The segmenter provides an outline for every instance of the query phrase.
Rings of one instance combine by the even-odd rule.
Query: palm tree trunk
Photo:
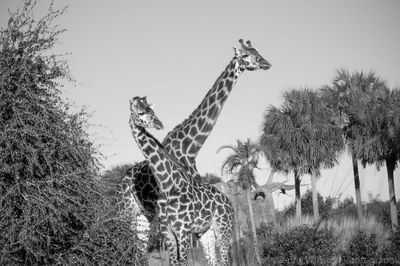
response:
[[[314,171],[312,171],[311,174],[312,193],[313,210],[314,218],[316,220],[320,219],[319,218],[319,209],[318,200],[316,184],[316,176]]]
[[[356,199],[356,204],[357,208],[358,220],[360,221],[363,216],[362,205],[361,199],[360,182],[358,167],[357,159],[356,155],[353,150],[352,153],[352,158],[353,170],[354,180]]]
[[[301,207],[300,190],[300,177],[297,170],[294,170],[295,188],[295,192],[296,210],[296,216],[297,218],[301,218],[302,214]]]
[[[391,221],[392,229],[394,229],[398,227],[398,216],[397,212],[395,190],[394,181],[394,177],[393,173],[395,168],[396,160],[397,159],[391,158],[386,160],[386,165],[388,177],[389,192],[390,206]]]
[[[252,235],[254,243],[254,249],[257,261],[260,266],[261,264],[261,259],[259,255],[258,248],[258,243],[257,239],[255,223],[254,219],[254,215],[251,200],[251,193],[249,188],[247,188],[246,191],[246,195],[249,211],[249,216],[251,228]]]

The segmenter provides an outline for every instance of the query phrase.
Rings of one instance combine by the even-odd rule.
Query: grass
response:
[[[338,249],[345,250],[352,238],[356,235],[358,231],[363,231],[367,236],[375,234],[378,247],[380,249],[388,245],[389,243],[388,239],[390,235],[390,229],[387,228],[373,216],[367,216],[362,218],[360,222],[356,218],[344,216],[346,217],[334,218],[329,218],[323,221],[319,225],[319,227],[324,227],[333,228],[338,241]],[[306,215],[299,218],[291,217],[276,226],[275,230],[280,233],[285,233],[296,227],[303,225],[307,225],[311,227],[316,225],[314,218]]]
[[[328,220],[323,223],[329,227],[333,227],[336,235],[338,239],[338,249],[345,250],[352,238],[356,235],[358,231],[362,231],[368,236],[374,234],[376,238],[378,249],[380,249],[388,245],[389,243],[388,239],[390,235],[390,229],[384,227],[384,225],[378,221],[375,217],[371,216],[367,216],[362,218],[360,222],[353,218],[347,217],[340,218],[332,220]]]

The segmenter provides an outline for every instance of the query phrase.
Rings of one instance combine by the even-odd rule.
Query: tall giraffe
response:
[[[189,117],[167,134],[163,142],[164,149],[181,163],[186,165],[193,177],[199,176],[195,163],[195,159],[200,149],[211,132],[228,97],[239,76],[246,70],[253,71],[259,69],[267,70],[271,67],[270,63],[261,56],[256,49],[252,47],[250,41],[247,41],[247,47],[242,40],[239,40],[241,47],[237,49],[234,47],[234,56],[225,69],[217,79],[200,104],[190,115]],[[145,159],[127,171],[121,183],[124,187],[118,193],[122,203],[122,208],[132,209],[132,205],[137,204],[141,211],[140,218],[141,224],[148,227],[154,220],[156,212],[156,202],[158,198],[158,186],[151,170],[149,168],[148,163]],[[148,235],[139,233],[139,237],[146,242]],[[199,241],[204,245],[206,241]]]
[[[159,218],[161,232],[166,239],[169,253],[169,265],[188,265],[188,253],[190,246],[190,237],[192,233],[201,236],[211,229],[215,235],[220,249],[221,261],[208,261],[213,265],[229,265],[228,255],[232,234],[233,209],[227,196],[219,191],[215,187],[205,185],[190,177],[190,171],[175,158],[169,154],[157,140],[147,132],[145,128],[162,129],[163,125],[157,117],[145,98],[135,97],[130,102],[131,117],[129,122],[134,139],[145,157],[158,185],[160,193],[157,203],[157,214]]]

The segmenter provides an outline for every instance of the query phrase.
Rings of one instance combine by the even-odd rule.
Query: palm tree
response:
[[[272,107],[266,113],[263,125],[263,133],[261,137],[261,142],[264,152],[269,160],[271,165],[278,170],[284,169],[288,171],[293,171],[295,175],[296,205],[296,215],[301,217],[300,190],[300,176],[304,174],[311,174],[313,197],[314,216],[317,220],[319,216],[316,186],[316,179],[320,174],[321,167],[333,167],[337,162],[337,158],[343,149],[344,145],[341,129],[335,121],[331,110],[327,108],[319,96],[318,93],[309,89],[303,89],[301,90],[291,90],[284,93],[284,103],[280,109]]]
[[[376,90],[384,85],[384,82],[373,72],[366,73],[362,72],[357,72],[351,73],[348,71],[342,69],[337,71],[332,86],[325,85],[321,90],[325,101],[335,110],[338,115],[339,120],[343,122],[343,131],[352,160],[355,190],[357,210],[359,219],[362,217],[362,206],[360,186],[360,180],[358,166],[358,162],[359,158],[356,150],[359,150],[363,147],[356,147],[361,143],[356,139],[363,135],[363,128],[357,112],[354,111],[355,107],[360,108],[366,104],[367,98],[367,92]]]
[[[257,237],[256,232],[253,210],[251,200],[251,188],[258,185],[256,185],[255,177],[253,172],[255,167],[257,167],[258,163],[259,155],[260,150],[258,145],[254,142],[249,139],[243,142],[238,139],[236,145],[225,145],[220,147],[217,152],[224,149],[229,149],[233,151],[223,162],[221,169],[222,173],[224,170],[228,173],[232,174],[234,173],[236,177],[236,183],[240,184],[245,191],[249,212],[249,218],[251,231],[254,242],[254,246],[255,250],[256,258],[259,264],[261,264],[261,259],[258,253]],[[238,218],[237,213],[235,218]],[[238,220],[236,219],[236,224]]]
[[[296,129],[291,120],[291,110],[285,106],[278,108],[274,106],[270,106],[267,111],[264,117],[262,134],[260,140],[261,146],[265,152],[264,152],[274,171],[288,173],[292,171],[294,172],[295,186],[296,212],[296,216],[301,217],[300,187],[300,177],[299,172],[302,164],[300,156],[295,147],[292,148],[292,144],[298,139],[298,132],[294,129]],[[274,157],[269,157],[268,155],[272,155]]]
[[[379,169],[385,162],[388,178],[390,205],[392,229],[395,229],[398,225],[398,221],[393,173],[400,156],[400,130],[399,115],[395,112],[400,110],[400,89],[391,90],[383,85],[365,93],[364,100],[364,104],[359,106],[352,106],[353,112],[360,120],[363,134],[357,138],[354,142],[353,148],[360,159],[364,167],[367,164],[375,164]]]

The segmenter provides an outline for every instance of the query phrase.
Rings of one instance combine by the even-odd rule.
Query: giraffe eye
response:
[[[144,112],[138,112],[138,115],[144,115],[146,113]]]
[[[242,56],[242,58],[246,58],[250,56],[246,54]]]

